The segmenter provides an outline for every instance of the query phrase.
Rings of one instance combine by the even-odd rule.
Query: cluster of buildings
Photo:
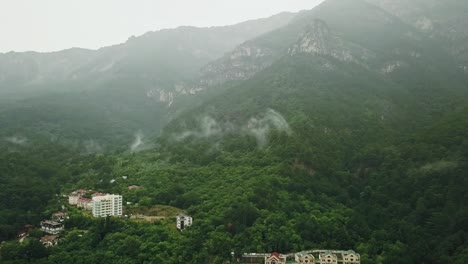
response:
[[[259,253],[255,253],[243,254],[241,258],[237,260],[240,263],[254,263],[277,264],[286,264],[290,263],[303,264],[360,264],[360,255],[352,250],[345,251],[339,250],[313,250],[311,251],[305,251],[286,255],[277,253],[269,254]]]
[[[77,207],[86,210],[92,211],[94,217],[120,216],[122,216],[122,196],[120,195],[101,193],[93,193],[90,198],[84,197],[89,193],[85,190],[78,190],[73,192],[68,196],[69,204]]]
[[[64,221],[69,218],[68,213],[64,212],[57,212],[52,214],[52,216],[50,220],[44,220],[40,222],[40,226],[42,231],[48,234],[49,235],[43,236],[40,240],[40,241],[44,246],[48,247],[57,245],[59,240],[59,233],[63,232],[65,229],[64,225]]]

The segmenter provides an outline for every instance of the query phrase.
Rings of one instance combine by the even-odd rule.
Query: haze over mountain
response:
[[[123,194],[129,210],[151,210],[162,205],[185,210],[195,218],[193,227],[181,233],[172,232],[170,220],[149,224],[117,220],[107,222],[88,220],[77,211],[67,225],[78,229],[67,234],[62,245],[44,254],[51,263],[105,260],[110,263],[226,263],[246,252],[297,252],[314,248],[354,249],[361,254],[361,263],[465,263],[468,258],[467,219],[468,117],[468,87],[466,30],[468,2],[449,1],[445,4],[434,1],[327,0],[315,8],[295,14],[284,13],[268,18],[220,28],[182,28],[154,32],[119,45],[94,51],[70,50],[51,54],[17,53],[0,55],[3,98],[16,98],[0,105],[0,134],[4,139],[0,145],[8,151],[0,156],[1,190],[30,190],[23,180],[29,177],[50,192],[38,192],[46,199],[29,199],[38,206],[34,213],[16,195],[17,209],[4,209],[0,224],[6,227],[1,239],[12,238],[14,229],[32,219],[37,222],[44,210],[54,211],[62,202],[49,193],[61,193],[80,188]],[[129,190],[130,183],[143,187],[137,191]],[[4,202],[1,208],[11,208],[12,202]],[[84,229],[90,231],[79,237],[77,232]],[[28,158],[36,162],[26,166]],[[11,244],[6,253],[15,251]]]

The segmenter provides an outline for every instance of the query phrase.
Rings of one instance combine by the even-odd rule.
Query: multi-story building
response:
[[[92,200],[92,212],[94,217],[118,216],[122,216],[122,196],[120,195],[108,194],[107,195],[99,196],[94,196]]]
[[[61,223],[49,220],[45,220],[40,223],[41,227],[41,230],[49,234],[57,234],[63,231],[64,229],[64,225]]]
[[[183,230],[188,227],[192,225],[193,221],[192,217],[188,215],[182,213],[177,216],[177,223],[176,225],[178,230],[182,231]]]

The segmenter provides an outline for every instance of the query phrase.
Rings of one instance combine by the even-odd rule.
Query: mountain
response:
[[[88,50],[75,48],[58,52],[46,53],[29,52],[19,53],[11,52],[0,55],[0,76],[1,92],[16,92],[21,89],[33,90],[44,86],[59,85],[63,82],[83,82],[88,86],[93,86],[98,81],[119,80],[127,78],[142,78],[155,87],[167,87],[190,77],[197,72],[198,68],[222,55],[237,45],[249,39],[287,24],[294,14],[290,13],[282,13],[269,18],[250,21],[231,26],[206,28],[182,27],[175,29],[166,29],[154,32],[149,32],[139,37],[132,37],[125,43],[96,50]]]
[[[151,97],[135,97],[136,90],[145,95],[146,77],[133,76],[123,81],[118,78],[95,89],[78,90],[70,97],[58,93],[11,103],[1,108],[0,121],[12,130],[5,135],[4,145],[9,152],[0,156],[0,174],[4,197],[14,196],[20,190],[35,191],[35,186],[24,184],[28,176],[38,182],[43,177],[53,190],[67,192],[81,188],[123,194],[129,212],[161,212],[162,207],[173,206],[193,216],[193,225],[182,232],[175,231],[173,219],[166,219],[150,224],[125,219],[89,219],[73,209],[66,225],[69,230],[59,246],[36,257],[30,257],[30,244],[5,243],[0,252],[2,262],[14,263],[25,259],[61,263],[233,263],[245,252],[275,252],[288,253],[314,249],[355,249],[360,255],[361,264],[382,263],[465,263],[468,255],[466,194],[468,161],[467,123],[468,79],[448,43],[419,28],[393,11],[363,0],[328,0],[311,10],[301,12],[279,27],[235,45],[232,49],[200,66],[198,74],[190,71],[175,87],[166,86],[155,114],[150,111]],[[17,209],[5,209],[0,217],[1,237],[12,238],[14,227],[26,224],[24,217],[14,221],[16,215],[39,219],[37,210],[27,211],[27,204],[21,203]],[[98,155],[61,146],[61,141],[52,137],[58,134],[67,139],[67,146],[86,141],[91,150],[107,139],[113,146],[128,139],[124,148]],[[61,199],[38,191],[45,200],[32,199],[36,207],[52,212],[62,205]],[[156,139],[148,139],[145,129],[139,134],[137,128],[154,125],[155,120],[167,120],[157,128],[163,130]],[[43,135],[42,145],[31,145],[28,135],[37,131],[54,131]],[[430,9],[432,1],[421,2],[422,11],[445,16],[443,9]],[[406,11],[407,2],[398,2],[393,7]],[[129,146],[142,151],[128,155]],[[86,135],[103,135],[97,141]],[[130,185],[140,186],[138,190],[129,190]],[[66,160],[60,164],[62,151]],[[4,208],[12,205],[5,199]],[[35,160],[27,167],[27,159]],[[47,108],[50,103],[61,105]]]
[[[194,78],[203,65],[219,57],[242,42],[287,24],[296,14],[283,13],[264,19],[250,21],[231,26],[205,28],[183,27],[147,33],[143,36],[130,38],[126,43],[96,50],[73,49],[50,53],[39,53],[33,52],[0,54],[0,94],[4,101],[0,110],[0,121],[3,125],[0,131],[0,137],[8,138],[14,136],[31,138],[37,135],[67,144],[94,151],[105,151],[111,149],[126,149],[136,138],[135,134],[156,135],[171,116],[172,109],[166,108],[172,104],[175,89],[182,93],[189,94],[194,92],[181,86],[184,81]]]
[[[433,39],[439,41],[445,48],[449,52],[458,59],[460,68],[468,73],[468,50],[466,46],[468,39],[468,20],[466,14],[468,10],[468,3],[465,1],[452,0],[440,2],[442,1],[400,0],[396,1],[380,0],[370,0],[368,1],[379,6],[391,13],[397,16],[410,25],[425,33]]]
[[[186,208],[201,222],[190,237],[192,251],[200,253],[186,258],[201,263],[206,255],[223,256],[222,252],[293,252],[311,248],[355,248],[361,253],[363,263],[436,263],[444,261],[458,263],[466,261],[466,210],[464,189],[468,188],[464,170],[467,164],[465,131],[468,90],[467,80],[457,61],[444,45],[383,9],[363,1],[329,0],[309,12],[303,13],[286,26],[242,44],[231,53],[211,65],[215,82],[214,89],[226,86],[225,90],[175,119],[166,127],[158,142],[160,148],[130,162],[153,176],[137,173],[141,182],[149,183],[154,177],[168,185],[150,184],[155,191],[148,196],[155,202]],[[150,160],[156,156],[169,163],[168,172],[160,166],[152,171]]]

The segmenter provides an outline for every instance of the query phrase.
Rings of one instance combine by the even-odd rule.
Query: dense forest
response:
[[[315,8],[295,15],[285,14],[268,21],[248,22],[260,28],[236,38],[246,41],[229,53],[232,44],[216,43],[216,55],[205,55],[200,62],[189,57],[190,64],[199,66],[183,76],[188,93],[167,89],[162,95],[172,94],[170,104],[147,96],[147,86],[180,83],[172,74],[157,82],[130,74],[154,64],[154,57],[145,61],[140,53],[117,72],[126,78],[112,80],[106,74],[98,84],[79,81],[87,88],[60,92],[42,91],[40,95],[6,102],[0,101],[0,262],[5,264],[40,263],[233,263],[244,253],[290,253],[313,249],[352,249],[360,254],[362,264],[387,263],[445,263],[464,264],[468,262],[468,108],[468,76],[460,64],[465,60],[452,55],[459,39],[448,48],[435,30],[431,35],[417,28],[408,17],[383,1],[328,0]],[[89,212],[68,205],[68,194],[78,189],[123,195],[124,217],[93,218]],[[45,234],[38,228],[40,222],[60,210],[69,214],[57,246],[45,247],[38,240]],[[193,225],[181,232],[176,229],[175,215],[184,211],[194,217]],[[170,49],[154,34],[127,42],[150,50],[152,41]],[[432,10],[428,14],[439,14],[439,23],[451,23],[444,15],[458,15],[451,0],[442,14]],[[237,34],[246,28],[238,25],[238,30],[210,29],[211,34]],[[168,34],[185,44],[183,34],[193,29],[183,28]],[[18,239],[18,234],[28,225],[32,225],[26,238]],[[177,71],[172,64],[157,71]],[[158,54],[183,58],[186,54]],[[146,215],[149,222],[132,216]],[[200,43],[212,38],[202,34]],[[421,10],[406,9],[416,16]],[[379,8],[368,2],[379,2]],[[441,24],[433,30],[449,26]]]

